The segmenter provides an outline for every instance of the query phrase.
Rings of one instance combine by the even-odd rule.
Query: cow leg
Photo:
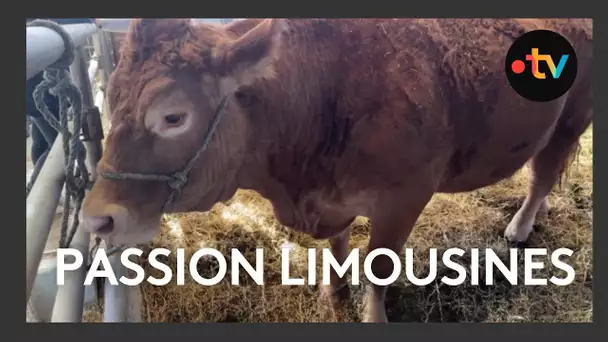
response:
[[[432,196],[433,190],[417,188],[408,191],[400,192],[401,197],[393,196],[375,206],[371,222],[372,226],[368,252],[380,248],[385,248],[394,252],[401,257],[401,252],[412,229],[420,214]],[[370,284],[368,288],[363,322],[387,322],[386,310],[384,302],[387,286]],[[376,278],[386,279],[393,273],[394,265],[389,257],[381,254],[374,258],[371,265],[371,270]]]
[[[585,113],[569,119],[565,119],[559,123],[554,134],[546,147],[531,159],[531,175],[528,194],[522,206],[514,216],[505,230],[504,235],[507,240],[513,242],[522,242],[526,241],[533,229],[537,214],[548,211],[547,197],[566,166],[569,156],[573,151],[580,137],[590,123],[590,116]]]
[[[507,227],[504,233],[505,238],[512,242],[521,242],[526,241],[531,231],[536,220],[537,214],[542,212],[542,207],[548,210],[547,198],[558,176],[559,169],[555,163],[547,163],[547,161],[540,158],[541,152],[538,156],[533,157],[531,161],[531,176],[528,194],[522,206],[514,216]]]
[[[335,270],[331,267],[330,272],[330,285],[324,285],[321,287],[322,295],[325,298],[332,300],[333,304],[337,307],[350,298],[350,289],[347,283],[347,276],[345,273],[344,277],[339,277]],[[351,230],[350,225],[351,220],[350,220],[347,228],[336,236],[329,239],[331,253],[339,264],[343,264],[349,254],[348,243],[350,239]]]
[[[541,202],[537,215],[536,215],[537,217],[547,215],[549,210],[548,197],[549,196],[545,196],[543,200]]]

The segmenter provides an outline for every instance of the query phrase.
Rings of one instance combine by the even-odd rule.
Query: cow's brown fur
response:
[[[318,238],[328,238],[339,262],[346,257],[350,222],[358,215],[370,217],[372,226],[369,249],[385,247],[399,252],[423,208],[435,192],[463,192],[487,186],[510,176],[532,158],[533,175],[527,200],[504,233],[510,240],[526,240],[536,213],[546,205],[545,200],[572,149],[592,120],[591,97],[592,32],[590,20],[548,19],[371,19],[243,20],[223,27],[174,19],[133,21],[122,48],[120,61],[110,80],[108,99],[112,114],[112,126],[98,170],[150,173],[167,173],[181,169],[199,148],[215,108],[223,96],[229,96],[227,112],[218,127],[209,150],[202,154],[174,211],[207,211],[215,202],[228,200],[238,188],[254,189],[271,202],[280,223]],[[513,40],[528,30],[544,28],[562,33],[575,46],[579,67],[577,80],[568,95],[548,103],[533,103],[522,98],[509,86],[504,71],[504,57]],[[112,242],[132,243],[149,241],[158,230],[161,206],[170,192],[165,183],[126,180],[114,181],[99,178],[84,204],[86,226],[92,230],[105,229],[104,237]],[[170,105],[171,91],[180,88],[195,117],[192,128],[174,138],[159,137],[147,124],[155,115],[151,109]],[[371,287],[365,321],[385,321],[383,286]],[[393,264],[379,256],[372,265],[375,276],[382,278],[391,273]],[[343,289],[344,281],[332,273],[332,289]],[[113,224],[106,224],[98,217],[113,217]]]

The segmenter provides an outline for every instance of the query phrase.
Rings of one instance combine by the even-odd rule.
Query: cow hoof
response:
[[[321,285],[319,291],[320,289],[320,294],[319,299],[320,301],[338,311],[348,307],[350,302],[350,289],[347,284],[343,284],[345,285],[338,288],[337,289],[330,285]]]
[[[517,213],[512,221],[508,225],[504,232],[504,237],[510,242],[515,243],[519,243],[526,242],[529,236],[533,229],[533,221],[522,221]]]
[[[336,289],[330,285],[319,285],[319,301],[324,307],[328,309],[327,312],[326,321],[339,322],[357,322],[357,312],[353,302],[350,299],[350,289],[347,284]]]
[[[388,320],[385,312],[377,312],[375,313],[366,313],[363,318],[362,323],[388,323]]]
[[[378,302],[370,301],[367,306],[362,320],[363,323],[388,323],[388,319],[386,315],[386,310],[383,302],[379,301]]]
[[[347,283],[343,283],[345,284],[340,285],[336,288],[331,285],[321,285],[320,288],[321,297],[330,300],[334,302],[341,302],[346,301],[350,299],[350,289]]]

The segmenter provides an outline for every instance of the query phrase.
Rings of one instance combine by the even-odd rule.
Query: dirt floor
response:
[[[255,266],[255,247],[265,248],[265,286],[257,286],[247,274],[241,271],[242,286],[230,286],[230,266],[224,281],[215,286],[200,286],[187,276],[185,285],[179,286],[173,281],[166,286],[158,287],[145,282],[142,286],[143,306],[143,320],[149,322],[294,322],[361,321],[363,285],[351,286],[353,297],[351,309],[336,313],[324,305],[315,286],[280,286],[280,247],[292,246],[291,268],[293,276],[306,276],[306,248],[313,247],[319,249],[329,247],[327,241],[316,241],[304,235],[287,231],[273,218],[269,203],[251,191],[239,191],[229,203],[216,205],[210,212],[179,215],[168,215],[164,218],[162,232],[148,248],[163,247],[173,250],[179,247],[187,247],[187,257],[200,247],[213,247],[226,254],[229,266],[229,249],[238,248]],[[574,251],[572,257],[561,257],[576,270],[575,281],[567,286],[512,286],[499,271],[494,273],[494,286],[476,286],[466,285],[451,287],[437,281],[425,286],[416,286],[401,279],[389,288],[386,302],[390,321],[401,322],[592,322],[592,189],[592,128],[581,138],[581,150],[568,175],[549,197],[550,209],[548,215],[539,219],[528,243],[529,247],[547,248],[550,253],[557,248],[566,247]],[[440,251],[456,246],[468,252],[461,260],[468,265],[470,248],[492,248],[508,266],[508,246],[502,236],[502,232],[523,201],[527,188],[528,170],[526,166],[511,179],[478,191],[454,195],[437,194],[419,219],[405,247],[415,249],[414,271],[417,277],[425,277],[429,270],[427,249],[436,248]],[[368,239],[369,223],[362,217],[355,222],[350,246],[366,250]],[[209,278],[217,270],[217,262],[211,258],[199,261],[198,271]],[[563,273],[551,267],[548,258],[543,260],[547,268],[533,273],[536,278],[563,277]],[[100,308],[94,308],[85,312],[85,322],[100,321]],[[438,281],[444,275],[454,278],[455,274],[444,266],[439,258],[437,276]],[[523,280],[523,252],[518,256],[518,278]],[[161,273],[144,263],[147,274],[162,277]],[[171,257],[166,261],[175,272],[175,258]],[[480,276],[484,275],[482,258]],[[321,275],[320,262],[316,274]]]

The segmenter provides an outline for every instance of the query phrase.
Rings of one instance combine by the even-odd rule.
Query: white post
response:
[[[93,90],[93,86],[96,74],[97,74],[99,65],[98,56],[96,52],[91,58],[89,63],[88,72],[88,76],[91,82],[91,87]]]
[[[142,299],[141,290],[140,286],[133,286],[127,288],[128,311],[127,316],[127,322],[131,322],[136,323],[142,322],[142,315],[141,311]]]
[[[64,152],[63,148],[62,135],[58,134],[38,177],[27,198],[26,205],[26,302],[29,301],[31,292],[38,270],[39,266],[50,231],[63,186],[65,181],[64,164]]]
[[[101,72],[100,76],[101,84],[101,88],[105,90],[106,89],[110,74],[113,72],[114,67],[111,56],[111,51],[109,51],[108,40],[107,32],[100,31],[92,37],[96,55],[100,57],[99,58],[100,62],[99,63]]]
[[[83,257],[83,266],[77,270],[64,272],[64,285],[58,285],[55,301],[53,307],[52,322],[81,322],[82,318],[83,310],[85,289],[84,284],[86,266],[88,261],[90,234],[85,231],[81,224],[78,228],[70,245],[70,247],[78,250]]]
[[[107,279],[104,284],[104,322],[127,322],[128,302],[127,286],[119,282],[118,285],[112,285]],[[120,251],[108,257],[112,267],[112,269],[117,279],[120,279],[127,271],[120,261]],[[109,245],[107,249],[111,248]]]

